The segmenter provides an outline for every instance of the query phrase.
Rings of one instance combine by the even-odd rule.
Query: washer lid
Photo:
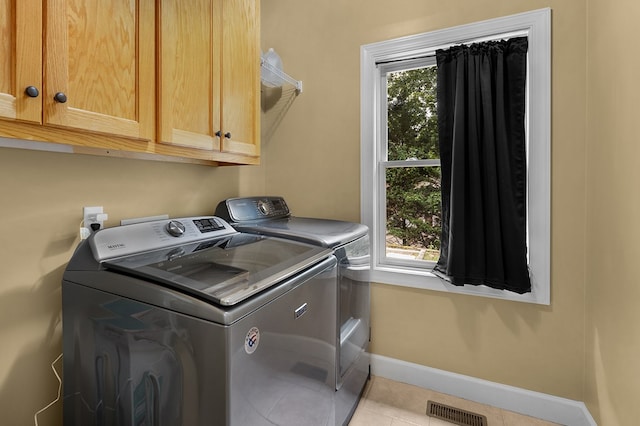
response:
[[[263,290],[277,284],[283,280],[300,272],[330,255],[330,250],[298,242],[249,234],[236,233],[230,236],[191,243],[104,261],[106,268],[140,277],[167,286],[202,299],[226,306],[234,305]]]

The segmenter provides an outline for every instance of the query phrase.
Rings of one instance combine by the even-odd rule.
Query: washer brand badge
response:
[[[259,344],[260,334],[258,327],[252,327],[248,332],[245,338],[245,343],[244,347],[247,354],[252,354],[257,348]]]
[[[125,244],[123,243],[112,243],[114,244],[109,244],[108,243],[107,248],[111,250],[115,250],[125,248]]]

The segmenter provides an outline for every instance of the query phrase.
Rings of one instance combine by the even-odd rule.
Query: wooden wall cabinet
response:
[[[200,0],[180,1],[164,0],[159,3],[159,111],[158,116],[159,128],[158,143],[219,153],[218,158],[225,158],[230,161],[247,156],[259,157],[260,82],[259,57],[259,2],[251,0]]]
[[[259,163],[259,0],[47,0],[0,0],[0,136],[66,144],[76,152],[216,164],[220,163],[255,164]]]
[[[34,0],[0,0],[0,117],[40,123],[42,118],[42,103],[40,99],[27,96],[24,91],[32,85],[37,91],[41,91],[43,78],[42,63],[42,2]]]
[[[155,136],[154,94],[154,57],[155,45],[153,0],[112,0],[108,1],[62,0],[0,0],[2,45],[1,50],[3,68],[0,76],[1,116],[37,124],[150,140]]]

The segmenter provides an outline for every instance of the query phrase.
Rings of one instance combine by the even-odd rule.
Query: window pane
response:
[[[436,100],[436,75],[438,69],[434,66],[424,68],[387,73],[387,93],[388,161],[415,159],[439,159]]]
[[[386,169],[386,257],[391,258],[408,259],[430,261],[437,261],[439,255],[441,220],[440,167],[399,167]]]

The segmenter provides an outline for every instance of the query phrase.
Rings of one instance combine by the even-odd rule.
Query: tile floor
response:
[[[449,426],[454,424],[425,415],[428,400],[487,416],[487,426],[547,426],[556,424],[531,417],[485,405],[411,385],[397,382],[385,378],[372,376],[365,389],[364,394],[348,426]]]

